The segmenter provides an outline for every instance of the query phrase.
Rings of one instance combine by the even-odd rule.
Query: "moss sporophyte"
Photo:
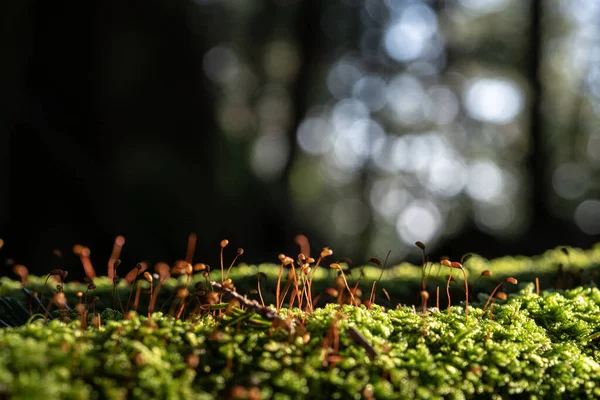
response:
[[[221,241],[220,271],[217,280],[207,264],[193,264],[196,235],[190,235],[185,258],[170,265],[158,263],[152,272],[147,263],[137,264],[120,280],[122,238],[116,239],[106,277],[96,277],[88,248],[75,246],[87,277],[84,283],[66,282],[68,272],[57,269],[42,277],[30,276],[24,266],[13,266],[19,282],[0,277],[0,389],[0,398],[236,398],[245,399],[348,398],[389,399],[402,398],[591,398],[600,396],[600,294],[593,280],[600,262],[600,246],[586,251],[556,249],[534,258],[515,257],[487,261],[475,255],[454,261],[444,258],[438,263],[428,261],[423,243],[417,242],[422,251],[422,266],[401,265],[388,268],[377,257],[370,260],[371,265],[352,270],[350,260],[333,260],[326,269],[319,265],[334,256],[332,249],[322,249],[317,260],[311,258],[308,240],[300,235],[296,240],[301,250],[296,258],[281,254],[278,265],[234,265],[243,252],[240,248],[228,268],[222,260],[229,241]],[[558,263],[577,271],[583,285],[569,288],[569,281],[563,281],[564,290],[553,289]],[[445,287],[447,302],[439,298],[439,286]],[[431,294],[436,293],[436,306],[427,306]],[[457,281],[452,275],[454,269],[462,271]],[[458,294],[462,304],[450,299]]]

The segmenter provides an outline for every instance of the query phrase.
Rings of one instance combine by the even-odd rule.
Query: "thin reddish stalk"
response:
[[[276,288],[276,309],[278,313],[279,311],[279,305],[280,291],[281,279],[283,271],[283,261],[280,265],[280,269],[279,271],[277,283]]]

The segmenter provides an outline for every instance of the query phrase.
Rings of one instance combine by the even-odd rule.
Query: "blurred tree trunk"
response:
[[[209,193],[214,186],[212,166],[214,129],[212,103],[205,89],[202,73],[202,57],[207,48],[201,37],[192,35],[186,24],[187,3],[162,1],[142,2],[84,2],[66,6],[41,2],[27,3],[14,24],[20,30],[30,26],[31,36],[18,31],[15,36],[28,42],[10,60],[23,74],[15,91],[19,94],[10,142],[10,181],[8,195],[11,205],[9,217],[4,230],[7,235],[6,255],[30,266],[47,269],[54,248],[60,248],[65,255],[64,265],[71,265],[76,275],[81,268],[69,250],[74,244],[81,243],[92,248],[99,272],[103,272],[115,235],[124,234],[128,240],[123,253],[129,266],[143,259],[172,261],[184,256],[187,234],[204,226],[213,226],[218,217],[219,199]],[[219,241],[199,240],[199,249],[217,246]]]
[[[12,165],[9,161],[10,154],[9,150],[12,135],[14,134],[19,108],[23,101],[24,94],[23,90],[24,70],[30,48],[31,29],[28,20],[28,2],[23,0],[18,2],[1,2],[0,7],[0,24],[3,28],[4,34],[0,36],[0,46],[3,50],[2,62],[0,62],[0,86],[2,90],[0,96],[0,238],[4,238],[7,232],[7,224],[10,214],[10,191],[8,190]]]
[[[478,252],[487,257],[498,257],[508,254],[523,254],[528,255],[539,254],[550,248],[569,243],[588,248],[594,243],[594,238],[583,234],[573,223],[560,220],[552,214],[548,200],[553,190],[550,183],[552,169],[551,144],[545,134],[544,117],[542,110],[543,89],[539,75],[542,56],[542,39],[544,34],[542,22],[545,2],[541,0],[530,0],[530,27],[528,36],[527,77],[530,85],[529,98],[529,130],[530,146],[526,166],[529,173],[529,178],[524,189],[530,192],[527,212],[530,217],[528,223],[529,227],[521,237],[498,238],[471,228],[444,243],[438,254],[456,257],[471,251]]]
[[[539,253],[550,247],[554,247],[568,243],[576,243],[580,246],[590,246],[593,242],[592,238],[584,234],[570,221],[565,221],[558,218],[551,212],[549,199],[553,196],[554,189],[551,184],[551,178],[554,167],[551,144],[546,133],[546,126],[542,109],[542,105],[544,94],[540,76],[540,70],[543,50],[542,41],[544,34],[542,22],[545,2],[541,0],[531,0],[530,11],[531,19],[529,35],[529,67],[527,75],[529,79],[531,92],[530,103],[530,124],[529,129],[531,141],[528,163],[531,178],[529,186],[530,194],[530,227],[523,241],[527,249],[527,253]],[[578,118],[579,109],[575,109],[573,118]]]
[[[543,9],[541,0],[531,0],[529,42],[529,68],[527,74],[530,86],[530,122],[529,129],[531,142],[528,163],[531,178],[529,187],[530,193],[531,220],[530,225],[535,229],[547,226],[550,215],[546,199],[550,190],[547,184],[549,169],[549,156],[543,134],[543,118],[541,110],[542,88],[539,73],[542,48],[542,32],[541,21]]]
[[[289,157],[278,185],[278,190],[286,199],[286,203],[291,211],[294,207],[290,197],[289,180],[290,174],[300,152],[296,139],[297,128],[303,120],[310,105],[310,89],[314,84],[314,78],[318,73],[318,67],[319,57],[323,50],[323,32],[320,25],[323,9],[326,4],[319,0],[307,0],[299,3],[294,24],[294,30],[300,53],[300,69],[292,89],[292,95],[294,119],[291,127],[287,132],[290,145]],[[293,220],[286,230],[286,235],[290,241],[299,233],[305,234],[311,240],[313,253],[319,250],[322,240],[317,231],[307,231],[305,227],[310,225],[296,220],[293,211],[285,214],[292,216]],[[290,231],[297,228],[298,226],[303,226],[304,231]],[[298,247],[293,247],[294,252],[298,251]]]

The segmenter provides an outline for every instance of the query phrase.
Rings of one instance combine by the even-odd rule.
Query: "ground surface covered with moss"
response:
[[[387,307],[329,304],[310,313],[297,309],[282,308],[275,319],[227,304],[216,304],[203,314],[189,312],[179,319],[168,314],[169,301],[163,313],[155,313],[150,317],[132,312],[126,314],[105,308],[99,318],[87,314],[86,329],[74,310],[59,317],[58,311],[48,313],[46,323],[42,316],[30,317],[20,284],[2,278],[0,317],[20,324],[0,330],[0,398],[245,398],[250,399],[347,398],[585,398],[600,397],[600,292],[593,283],[600,253],[598,247],[587,251],[556,249],[534,259],[511,258],[488,261],[475,257],[465,263],[471,285],[486,269],[493,269],[494,284],[509,276],[518,276],[521,282],[505,300],[498,298],[483,312],[492,284],[478,282],[479,291],[472,298],[467,317],[459,273],[451,293],[454,306],[427,309],[398,304],[418,293],[422,269],[404,266],[389,269],[380,286],[390,290]],[[444,284],[446,276],[434,267],[426,288],[431,292],[429,307],[434,303],[434,287]],[[332,272],[324,269],[317,279],[324,289],[332,284]],[[112,285],[98,283],[97,292],[106,291],[105,305],[111,303]],[[369,289],[377,270],[365,270],[361,282]],[[546,283],[546,289],[537,294],[535,284],[525,281],[530,275]],[[84,287],[80,284],[64,284],[67,297]],[[25,286],[39,290],[44,281],[34,277]],[[278,268],[260,267],[269,276]],[[129,287],[119,287],[125,300]],[[267,287],[264,292],[267,301],[272,295]],[[240,292],[237,275],[231,272]],[[548,284],[565,288],[556,290]],[[182,286],[178,280],[172,287]]]

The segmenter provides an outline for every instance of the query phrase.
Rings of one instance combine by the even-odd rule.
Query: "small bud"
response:
[[[230,397],[230,398],[235,399],[240,399],[247,398],[247,389],[240,385],[236,385],[231,388]]]
[[[455,262],[451,262],[451,267],[457,269],[462,269],[463,267],[461,263],[454,261]]]
[[[222,240],[220,243],[220,247],[222,248],[226,247],[229,243],[230,242],[226,239]]]
[[[186,266],[185,271],[187,276],[188,275],[192,275],[193,271],[193,268],[191,264],[189,262]]]
[[[306,256],[302,253],[299,253],[297,258],[298,258],[299,261],[302,262],[306,260]]]
[[[284,255],[286,254],[279,254],[278,257],[279,260],[282,261],[283,261],[283,258],[284,260],[286,256]]]
[[[255,386],[249,388],[248,391],[247,399],[250,400],[260,400],[261,398],[261,392],[259,387]]]
[[[119,247],[120,247],[124,246],[125,242],[125,240],[124,236],[120,235],[115,238],[115,245]]]
[[[516,278],[512,277],[507,277],[506,280],[506,282],[513,284],[517,284],[518,282]]]
[[[415,245],[421,249],[421,250],[425,250],[425,244],[419,241],[415,242]]]
[[[282,261],[283,265],[288,265],[293,264],[294,260],[290,257],[285,257]]]
[[[305,333],[302,338],[304,344],[308,344],[308,343],[310,340],[310,335],[309,333]]]
[[[311,264],[315,262],[315,259],[311,257],[308,257],[306,260],[307,263]]]
[[[330,288],[326,288],[325,291],[326,294],[332,297],[337,297],[339,294],[338,290],[334,288],[328,287]]]
[[[367,261],[374,264],[375,264],[379,266],[382,266],[383,264],[381,260],[377,258],[371,258]]]
[[[143,276],[146,281],[150,283],[152,283],[153,279],[151,274],[150,273],[146,271],[147,272],[144,272]]]
[[[488,270],[484,270],[483,272],[482,270],[481,276],[489,277],[492,276],[492,271]]]
[[[232,281],[230,279],[226,281],[225,281],[222,285],[224,289],[228,289],[232,291],[235,291],[235,287]]]
[[[63,292],[61,290],[61,292],[54,294],[53,299],[54,303],[60,308],[62,309],[66,307],[67,303],[66,302],[66,298]]]
[[[331,263],[329,267],[333,269],[340,270],[341,270],[341,266],[339,264],[335,263]]]
[[[192,369],[196,369],[198,366],[200,362],[200,360],[198,356],[194,354],[189,354],[186,359],[186,364],[188,368]]]
[[[495,297],[498,299],[502,300],[506,300],[507,298],[507,294],[504,292],[500,291],[496,293]]]
[[[187,262],[183,260],[177,260],[174,264],[172,268],[170,270],[170,274],[173,275],[182,275],[186,273]]]
[[[429,298],[429,294],[426,290],[422,290],[421,292],[420,290],[420,295],[423,300],[428,300]]]
[[[243,255],[244,251],[243,248],[238,248],[237,251],[237,255],[239,256]]]
[[[82,253],[84,248],[85,247],[79,244],[75,244],[77,245],[74,245],[72,250],[74,254],[80,256]]]
[[[18,264],[17,264],[13,266],[13,271],[20,279],[22,283],[26,282],[29,274],[27,269],[24,265]]]
[[[326,247],[324,248],[323,248],[320,254],[321,258],[328,257],[326,256],[331,256],[333,253],[334,252],[330,249]]]
[[[143,365],[145,362],[144,358],[142,354],[142,353],[137,352],[139,353],[134,354],[133,361],[135,365]]]
[[[219,297],[218,293],[214,292],[210,292],[206,294],[206,300],[208,304],[215,304],[218,302],[219,298]]]
[[[452,268],[452,263],[448,260],[450,259],[447,259],[443,258],[442,260],[441,258],[440,264],[444,266],[446,266]]]
[[[199,272],[197,271],[202,271],[206,270],[206,265],[202,263],[197,263],[199,264],[195,264],[193,270]]]

